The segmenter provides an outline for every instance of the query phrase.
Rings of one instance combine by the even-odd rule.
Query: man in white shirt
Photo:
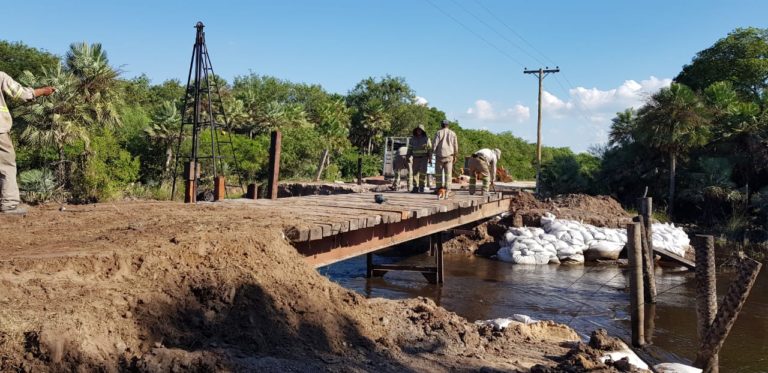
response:
[[[485,148],[477,151],[469,158],[468,164],[470,180],[469,181],[469,194],[475,194],[476,188],[476,182],[478,176],[482,178],[482,188],[481,195],[488,194],[490,186],[495,182],[498,162],[500,160],[501,152],[499,149],[489,149]]]

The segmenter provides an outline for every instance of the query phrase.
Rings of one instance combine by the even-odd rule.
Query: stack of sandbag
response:
[[[589,260],[616,260],[627,242],[626,229],[604,228],[582,223],[577,221],[556,219],[554,215],[547,213],[541,219],[541,228],[534,227],[512,228],[507,231],[498,251],[497,256],[500,260],[520,264],[577,263],[585,262],[585,257]],[[664,249],[682,256],[690,242],[684,231],[671,224],[663,223],[655,223],[653,227],[653,247],[659,249]]]
[[[662,249],[671,252],[680,256],[684,256],[686,250],[690,244],[690,240],[686,233],[680,228],[675,227],[674,224],[666,223],[655,223],[653,226],[653,231],[652,238],[654,249]]]
[[[497,253],[498,258],[503,261],[519,264],[538,264],[559,263],[558,252],[554,242],[558,240],[554,236],[546,234],[543,228],[528,227],[523,228],[512,228],[506,232],[500,249]]]
[[[591,259],[616,259],[626,242],[626,233],[613,229],[596,227],[569,220],[558,220],[551,214],[547,213],[541,220],[542,228],[527,227],[521,228],[512,228],[506,233],[497,256],[500,260],[520,264],[577,263],[584,263],[586,251]]]

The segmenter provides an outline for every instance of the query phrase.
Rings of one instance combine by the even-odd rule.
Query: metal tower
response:
[[[179,172],[179,161],[184,138],[191,138],[191,148],[184,164],[185,196],[185,203],[196,203],[198,199],[209,201],[223,199],[226,193],[224,173],[239,168],[233,145],[231,132],[222,100],[217,78],[214,73],[205,41],[204,23],[197,21],[195,43],[193,49],[181,117],[181,124],[176,151],[177,155],[174,170],[172,193],[172,200],[175,196],[176,183]],[[221,145],[229,146],[231,154],[225,156]],[[221,135],[225,140],[220,140]]]

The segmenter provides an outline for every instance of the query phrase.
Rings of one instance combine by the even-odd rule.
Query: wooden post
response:
[[[214,179],[214,201],[220,201],[225,199],[226,191],[225,181],[225,177],[223,176],[216,176]]]
[[[646,234],[646,227],[645,218],[641,216],[635,216],[632,221],[641,223],[640,230],[641,228],[642,258],[642,264],[644,284],[644,298],[646,302],[652,304],[656,303],[656,296],[657,292],[656,290],[655,275],[653,267],[653,258],[652,241],[649,240]]]
[[[645,226],[645,234],[646,238],[650,245],[651,251],[651,267],[653,270],[655,262],[652,260],[654,259],[652,242],[653,226],[653,208],[652,197],[643,197],[641,205],[641,213]]]
[[[644,333],[644,309],[642,257],[642,244],[641,229],[642,225],[639,223],[632,223],[627,225],[628,251],[629,266],[630,304],[632,339],[632,345],[635,347],[641,347],[645,344]]]
[[[278,195],[279,172],[281,149],[281,132],[278,130],[274,130],[271,135],[271,142],[270,149],[268,191],[270,199],[277,199]]]
[[[739,313],[747,298],[763,264],[748,258],[744,258],[741,262],[739,267],[738,276],[730,286],[721,306],[719,308],[716,316],[700,346],[698,352],[694,365],[702,369],[704,373],[713,372],[714,363],[713,358],[717,356],[737,318]]]
[[[185,179],[185,203],[196,203],[196,181],[199,175],[199,163],[196,168],[196,163],[193,161],[191,161],[187,163],[186,162],[184,171]]]
[[[246,198],[251,199],[257,199],[258,197],[258,185],[254,183],[252,183],[247,186],[247,191]]]
[[[321,156],[320,162],[318,166],[318,170],[316,176],[315,181],[319,181],[322,175],[325,166],[329,151],[328,149],[324,149],[324,150]]]
[[[438,232],[436,235],[437,242],[436,253],[436,264],[437,270],[436,279],[437,284],[444,284],[444,266],[443,249],[443,245],[442,232]]]
[[[366,278],[372,278],[373,276],[373,254],[371,253],[367,253],[366,256],[366,269],[367,267],[366,274]]]
[[[358,185],[362,185],[363,178],[362,173],[362,157],[360,156],[358,156],[357,165],[357,183]]]
[[[703,343],[705,337],[715,319],[717,311],[716,276],[714,245],[714,237],[710,235],[695,235],[694,240],[695,258],[696,266],[695,270],[696,290],[697,316],[697,328],[700,344]],[[711,359],[710,370],[713,373],[718,373],[719,361],[717,354],[709,358]]]

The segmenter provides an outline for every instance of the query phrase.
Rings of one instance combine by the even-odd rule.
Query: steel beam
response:
[[[509,210],[511,200],[507,199],[485,203],[479,206],[461,208],[420,218],[412,218],[393,223],[380,224],[375,226],[342,233],[319,239],[295,243],[294,245],[300,253],[304,255],[307,263],[316,267],[320,267],[357,256],[377,251],[401,243],[430,235],[500,214]]]

